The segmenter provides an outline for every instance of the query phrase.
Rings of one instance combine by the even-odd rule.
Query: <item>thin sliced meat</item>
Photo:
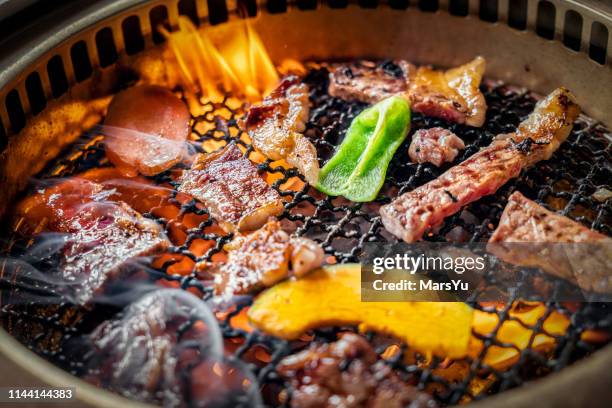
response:
[[[191,117],[186,105],[171,92],[163,87],[148,85],[138,85],[120,92],[113,98],[101,131],[105,136],[105,143],[106,153],[110,161],[127,176],[134,176],[138,173],[148,176],[152,176],[170,168],[181,160],[186,154],[186,141],[189,134],[189,125]]]
[[[415,68],[404,61],[388,61],[380,65],[370,61],[361,61],[353,63],[342,64],[331,71],[329,87],[328,91],[330,95],[346,100],[353,101],[359,101],[371,104],[375,103],[390,96],[406,92],[408,88],[408,83],[407,79],[411,71]]]
[[[295,76],[289,76],[284,78],[276,89],[259,104],[251,107],[248,112],[243,124],[251,139],[255,149],[271,160],[279,160],[283,159],[292,166],[296,167],[309,183],[314,184],[317,180],[319,169],[317,154],[315,147],[303,134],[309,113],[309,95],[307,85],[301,83],[300,79]]]
[[[455,159],[459,152],[465,148],[463,141],[456,135],[447,129],[436,127],[434,128],[417,130],[412,138],[408,153],[412,161],[418,163],[424,163],[429,162],[439,167],[446,162],[451,162]]]
[[[171,299],[161,296],[149,296],[129,306],[120,319],[106,321],[96,328],[90,336],[95,360],[89,364],[97,369],[86,377],[87,381],[134,399],[174,407],[181,406],[182,397],[179,377],[176,372],[178,334],[180,326],[189,323],[189,315],[170,303]]]
[[[519,192],[514,192],[509,198],[497,228],[488,242],[545,242],[568,243],[593,242],[611,239],[606,236],[564,216],[560,215],[548,210],[535,202],[527,198]]]
[[[105,191],[108,191],[108,200],[113,201],[120,201],[124,202],[137,211],[141,213],[148,213],[157,209],[162,206],[170,205],[172,188],[157,185],[150,179],[140,176],[125,178],[117,168],[111,167],[103,167],[101,168],[94,168],[79,174],[79,177],[102,185]]]
[[[414,408],[434,408],[438,406],[430,396],[403,382],[393,371],[390,366],[379,360],[375,351],[363,337],[352,333],[346,333],[334,343],[312,343],[308,349],[284,358],[278,365],[278,372],[291,383],[293,389],[290,406],[297,408],[342,407],[395,408],[409,407]]]
[[[85,303],[101,290],[106,281],[118,279],[121,275],[121,267],[132,258],[147,256],[157,253],[167,248],[170,244],[159,225],[154,221],[144,218],[125,203],[92,202],[81,207],[78,216],[71,220],[70,229],[70,235],[64,251],[64,259],[61,266],[63,279],[75,285],[75,297],[79,303]]]
[[[17,206],[15,212],[16,223],[13,228],[23,236],[32,236],[42,231],[67,232],[69,228],[69,222],[77,216],[81,206],[104,196],[102,184],[75,177],[51,186],[39,189],[36,193],[24,198]]]
[[[465,161],[453,167],[434,180],[402,195],[380,209],[383,224],[388,231],[407,242],[420,240],[425,231],[443,222],[445,218],[459,211],[462,207],[487,195],[495,193],[498,189],[511,179],[518,176],[522,170],[541,160],[547,160],[568,136],[579,113],[579,107],[575,102],[574,96],[567,89],[559,88],[537,104],[533,113],[521,123],[515,133],[498,136],[491,145],[481,150]]]
[[[284,209],[283,202],[279,194],[259,175],[256,167],[241,151],[233,142],[222,149],[213,153],[197,156],[191,168],[183,174],[181,184],[178,190],[191,196],[202,202],[206,206],[222,228],[229,232],[251,230],[256,229],[265,223],[269,217],[278,216]]]
[[[510,196],[497,228],[489,241],[488,250],[500,258],[511,263],[526,266],[536,266],[553,275],[577,284],[583,289],[603,293],[612,293],[612,272],[609,267],[612,263],[612,239],[564,216],[555,213],[526,198],[518,191]],[[529,243],[529,245],[515,245],[521,243]]]
[[[286,232],[282,230],[279,222],[275,220],[269,220],[264,226],[250,235],[238,237],[225,247],[228,252],[227,262],[222,265],[215,277],[215,287],[218,294],[232,295],[247,294],[270,286],[292,275],[299,277],[322,265],[324,258],[323,249],[315,242],[306,238],[298,238],[290,237]]]
[[[435,70],[429,67],[419,67],[413,77],[409,79],[408,96],[410,100],[412,109],[428,116],[439,117],[451,122],[464,123],[470,126],[479,127],[484,124],[486,112],[486,101],[479,88],[485,69],[485,60],[481,57],[477,57],[472,61],[461,66],[444,71]]]
[[[241,363],[223,358],[223,340],[214,315],[200,299],[184,291],[162,289],[146,294],[123,310],[118,317],[100,324],[87,338],[85,345],[89,347],[84,363],[86,380],[94,385],[111,390],[130,399],[166,408],[241,406],[261,406],[258,385],[248,369]]]
[[[403,94],[411,103],[411,109],[429,116],[442,118],[448,121],[479,127],[483,125],[486,113],[486,101],[479,88],[485,69],[485,60],[481,56],[468,63],[445,71],[435,70],[430,67],[417,67],[404,61],[392,61],[379,65],[369,62],[354,64],[343,64],[336,67],[330,74],[329,94],[347,100],[355,100],[368,103],[375,103],[394,94]]]
[[[131,399],[165,407],[207,407],[216,405],[206,403],[224,398],[232,379],[227,380],[219,373],[225,373],[226,369],[222,360],[222,339],[214,316],[198,298],[186,292],[163,289],[147,293],[124,309],[116,318],[103,322],[85,339],[84,346],[89,346],[83,361],[86,380],[98,386],[111,390]],[[209,379],[208,395],[202,395],[200,383],[195,378],[196,373]],[[239,392],[239,387],[231,391]]]
[[[68,290],[67,295],[79,304],[85,304],[102,290],[107,281],[117,279],[121,274],[122,266],[132,258],[151,255],[160,252],[170,245],[161,228],[156,222],[146,219],[123,202],[112,202],[106,201],[107,196],[113,193],[104,190],[100,184],[81,179],[70,179],[57,185],[48,188],[24,200],[18,207],[18,213],[22,218],[19,227],[21,233],[57,232],[66,234],[61,252],[60,275],[62,289]]]

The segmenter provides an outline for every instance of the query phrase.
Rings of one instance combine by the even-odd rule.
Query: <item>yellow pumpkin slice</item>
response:
[[[248,313],[251,323],[263,332],[285,339],[296,339],[307,330],[319,327],[339,325],[358,325],[361,332],[371,330],[393,336],[406,343],[415,350],[424,354],[455,358],[460,358],[467,354],[472,324],[473,312],[469,306],[460,302],[361,302],[361,268],[359,264],[345,264],[321,268],[298,280],[289,280],[276,285],[261,294],[256,300]]]

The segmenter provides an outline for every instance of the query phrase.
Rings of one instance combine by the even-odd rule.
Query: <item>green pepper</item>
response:
[[[334,196],[343,196],[351,201],[362,202],[371,201],[375,199],[384,182],[385,175],[390,161],[398,148],[405,139],[409,130],[411,114],[409,104],[403,97],[393,96],[379,102],[361,113],[353,120],[344,139],[333,156],[324,166],[320,172],[318,181],[315,187],[326,194]]]

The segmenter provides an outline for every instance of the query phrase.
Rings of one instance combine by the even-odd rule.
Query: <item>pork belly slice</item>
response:
[[[421,129],[415,132],[412,138],[408,153],[412,161],[418,163],[431,163],[438,167],[447,162],[451,162],[455,159],[459,152],[465,148],[464,142],[456,135],[447,129],[436,127],[428,129]]]
[[[250,235],[237,237],[229,244],[224,247],[228,252],[227,262],[222,265],[215,276],[215,286],[217,294],[232,295],[247,294],[270,286],[292,275],[300,277],[322,265],[324,258],[323,250],[317,243],[309,239],[301,237],[290,237],[281,227],[280,222],[271,219],[261,228]]]
[[[510,196],[497,228],[489,241],[488,250],[504,261],[524,266],[535,266],[554,276],[570,281],[585,290],[603,293],[612,293],[612,239],[564,216],[555,213],[528,199],[519,192],[515,192]],[[512,245],[517,243],[529,243],[529,245]],[[575,245],[556,245],[558,244],[577,244]]]
[[[273,91],[259,104],[250,107],[243,124],[251,139],[255,149],[271,160],[279,160],[283,159],[292,166],[296,167],[309,183],[313,184],[317,181],[319,169],[317,154],[315,147],[303,134],[309,114],[309,93],[307,85],[301,83],[300,79],[295,76],[288,76],[283,79],[277,88]]]
[[[19,229],[22,234],[37,234],[41,232],[57,232],[65,234],[59,271],[61,287],[72,300],[79,304],[85,304],[102,290],[107,281],[114,280],[121,276],[122,266],[130,259],[157,253],[167,248],[170,244],[161,227],[154,221],[144,218],[125,203],[106,201],[106,197],[113,192],[103,190],[103,185],[75,177],[45,189],[21,202],[17,211],[22,218]]]
[[[345,100],[375,103],[391,95],[402,94],[411,101],[411,109],[429,116],[442,118],[448,121],[478,127],[483,125],[486,113],[486,101],[479,89],[486,65],[484,58],[478,57],[469,63],[445,71],[435,70],[430,67],[417,67],[405,61],[392,61],[379,65],[369,62],[364,62],[340,65],[334,68],[330,74],[330,83],[328,91],[331,95]]]
[[[538,103],[530,116],[520,124],[516,132],[498,136],[491,145],[481,150],[463,162],[451,168],[436,179],[400,196],[380,209],[383,224],[388,231],[407,242],[413,242],[421,239],[426,230],[443,222],[445,218],[460,211],[462,207],[487,195],[495,193],[498,189],[511,179],[518,176],[522,170],[541,160],[547,160],[568,136],[579,113],[579,107],[575,102],[574,96],[566,89],[560,87]]]
[[[405,407],[418,408],[422,407],[433,408],[438,406],[430,396],[403,382],[388,365],[378,358],[376,352],[364,338],[354,333],[346,333],[334,343],[312,343],[308,349],[284,358],[279,364],[278,369],[279,374],[290,382],[293,388],[291,406],[296,408],[317,407]]]
[[[213,153],[197,156],[190,170],[186,171],[183,175],[179,191],[190,195],[203,203],[222,228],[228,232],[253,230],[264,224],[269,217],[280,215],[284,208],[283,202],[279,194],[259,175],[256,167],[241,151],[233,142],[222,149]]]

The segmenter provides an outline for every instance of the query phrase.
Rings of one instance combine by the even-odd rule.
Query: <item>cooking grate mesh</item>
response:
[[[474,304],[477,309],[498,314],[501,322],[489,336],[475,335],[485,342],[483,350],[478,358],[462,361],[467,374],[452,380],[437,371],[449,363],[440,360],[406,359],[411,350],[406,345],[386,361],[407,381],[435,393],[436,398],[443,404],[453,404],[479,398],[517,386],[528,380],[560,369],[593,351],[597,346],[582,340],[581,336],[588,328],[612,333],[612,323],[607,305],[599,303],[567,304],[547,302],[547,311],[533,327],[509,316],[511,302],[501,309]],[[470,205],[460,214],[450,217],[439,230],[426,236],[425,240],[442,241],[451,237],[472,242],[485,241],[494,229],[510,193],[517,189],[541,203],[608,235],[612,235],[612,200],[599,202],[592,195],[603,187],[612,191],[611,136],[603,126],[582,115],[569,138],[551,160],[539,164],[505,186],[494,196],[484,198]],[[296,192],[281,187],[298,175],[296,171],[273,166],[269,161],[259,165],[260,170],[277,176],[274,186],[287,201],[281,219],[286,229],[320,242],[327,253],[341,263],[357,261],[364,243],[395,241],[383,228],[378,215],[378,207],[399,194],[412,189],[438,176],[443,170],[427,165],[410,163],[406,158],[407,143],[399,149],[391,164],[381,198],[371,203],[357,204],[338,198],[328,198],[307,185]],[[290,401],[291,388],[278,375],[275,368],[280,359],[303,346],[304,342],[291,343],[256,332],[248,332],[233,323],[242,316],[251,301],[246,298],[232,306],[220,321],[227,348],[233,351],[233,357],[246,361],[258,380],[267,404],[273,405]],[[417,114],[413,115],[412,130],[439,126],[448,127],[465,141],[467,148],[454,162],[463,161],[481,147],[488,145],[496,134],[513,131],[520,120],[532,110],[535,102],[535,96],[524,90],[489,81],[482,86],[489,106],[485,127],[478,129],[449,124]],[[327,95],[327,69],[325,64],[310,64],[305,80],[311,88],[312,108],[306,134],[316,143],[322,163],[330,156],[351,121],[366,105],[357,103],[348,103]],[[530,347],[520,351],[519,361],[506,371],[497,371],[483,363],[483,357],[491,346],[516,348],[497,339],[496,334],[502,322],[515,320],[536,334],[546,333],[557,340],[553,352],[541,353]],[[221,145],[235,139],[251,154],[252,148],[242,137],[237,122],[245,111],[229,98],[220,103],[206,102],[203,114],[193,118],[193,135],[198,142],[217,142]],[[69,305],[61,304],[42,318],[5,309],[16,321],[34,319],[41,334],[28,340],[29,346],[65,367],[68,351],[61,348],[62,336],[69,337],[86,329],[87,324],[66,329],[66,311],[71,310]],[[209,219],[196,228],[189,229],[184,244],[171,247],[170,252],[183,255],[195,264],[211,260],[232,236],[208,232],[214,221]],[[44,172],[47,176],[68,176],[106,163],[99,137],[67,153]],[[194,267],[190,274],[174,274],[169,271],[179,258],[165,262],[159,269],[147,269],[153,281],[162,279],[184,289],[198,289],[206,301],[213,297],[210,285]],[[543,322],[554,310],[570,316],[570,325],[564,336],[554,336],[544,330]],[[179,217],[208,214],[194,202],[179,202],[173,190],[171,201],[180,206]],[[313,331],[313,341],[334,341],[339,331],[354,330],[348,327]],[[190,251],[190,246],[196,239],[214,242],[205,254],[198,256]],[[369,332],[368,338],[381,354],[388,346],[390,341]],[[176,176],[171,170],[152,179],[158,184],[168,183],[176,187]],[[52,349],[40,339],[59,332],[58,346]],[[77,362],[66,367],[77,374],[80,369]],[[158,219],[168,230],[169,220]],[[69,315],[78,322],[80,313]],[[97,318],[109,318],[107,312]]]

